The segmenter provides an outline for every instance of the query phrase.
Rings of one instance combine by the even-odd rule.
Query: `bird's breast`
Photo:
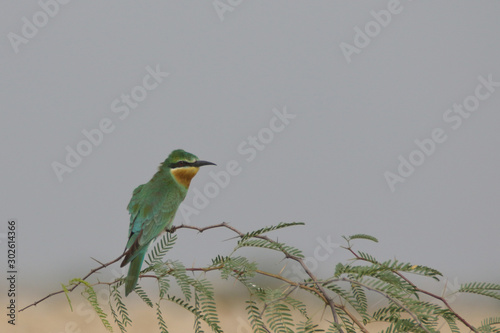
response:
[[[199,169],[198,167],[181,167],[183,168],[179,168],[171,169],[170,171],[175,180],[180,184],[187,188],[188,188],[193,177],[195,176]]]

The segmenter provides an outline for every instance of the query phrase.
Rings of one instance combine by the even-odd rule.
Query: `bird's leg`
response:
[[[166,227],[164,230],[164,231],[172,234],[176,231],[178,227],[176,226],[169,226],[171,227]]]

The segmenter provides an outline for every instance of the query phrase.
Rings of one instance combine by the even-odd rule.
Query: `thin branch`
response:
[[[432,297],[439,300],[440,301],[453,313],[455,317],[471,330],[476,333],[480,332],[479,331],[451,308],[451,307],[444,297],[440,296],[424,290],[418,287],[402,274],[399,272],[394,272],[411,285],[417,291]]]
[[[98,271],[120,260],[126,254],[124,253],[115,259],[107,263],[102,264],[98,267],[93,269],[85,276],[80,280],[85,280],[92,275]],[[19,312],[21,312],[30,307],[35,306],[41,302],[55,295],[60,294],[66,292],[63,290],[59,290],[59,291],[51,293],[35,302],[19,310]],[[71,292],[82,283],[80,282],[79,282],[75,284],[70,289],[69,287],[68,292]]]
[[[235,231],[237,230],[229,227],[227,223],[224,222],[219,224],[209,226],[201,228],[196,227],[187,225],[183,225],[172,227],[169,231],[172,233],[179,229],[184,228],[198,230],[200,233],[206,230],[215,228],[226,227]],[[80,280],[85,280],[96,272],[118,261],[125,256],[125,252],[115,259],[107,263],[102,264],[98,267],[93,269],[85,276]],[[30,304],[19,310],[21,312],[33,306],[35,306],[41,302],[51,297],[66,292],[61,289],[61,290],[51,293],[44,297]],[[72,287],[68,289],[68,292],[71,292],[82,283],[78,282]],[[100,263],[97,259],[91,258],[94,260]]]
[[[333,316],[334,321],[337,325],[339,323],[338,316],[335,309],[335,304],[332,298],[328,295],[326,291],[322,285],[318,283],[318,281],[316,277],[309,269],[301,258],[296,257],[291,259],[297,260],[304,270],[310,277],[314,282],[316,286],[325,297],[327,302],[327,304],[330,308]],[[339,331],[340,333],[344,333],[343,332],[340,328]]]

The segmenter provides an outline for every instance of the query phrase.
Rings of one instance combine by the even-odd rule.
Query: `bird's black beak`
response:
[[[207,165],[216,165],[215,163],[207,161],[199,160],[194,162],[193,161],[192,166],[197,167],[199,167]]]

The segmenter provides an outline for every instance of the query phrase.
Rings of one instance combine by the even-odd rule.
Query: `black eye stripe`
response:
[[[185,161],[179,161],[170,165],[171,168],[176,168],[185,166],[189,166],[191,164]]]

